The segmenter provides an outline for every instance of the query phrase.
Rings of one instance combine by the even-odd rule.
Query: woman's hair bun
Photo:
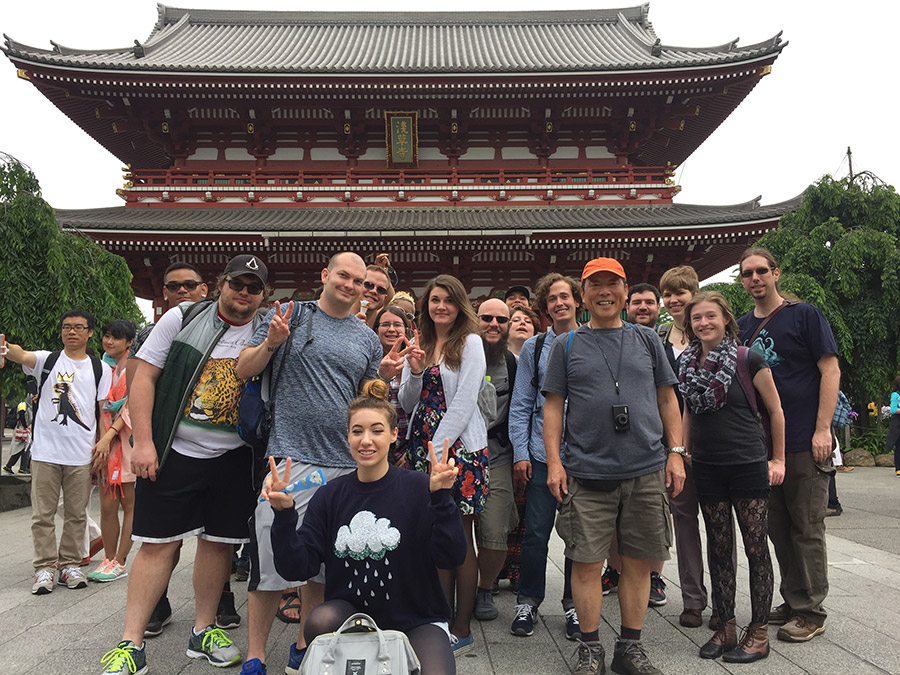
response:
[[[365,382],[362,387],[361,395],[386,401],[388,399],[389,387],[387,383],[380,378],[376,378]]]

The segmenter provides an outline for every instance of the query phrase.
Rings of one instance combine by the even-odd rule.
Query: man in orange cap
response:
[[[591,316],[590,323],[557,337],[551,350],[542,389],[545,395],[544,432],[550,490],[561,504],[556,529],[566,544],[565,555],[573,561],[572,588],[583,639],[574,673],[603,673],[605,654],[598,637],[602,598],[601,573],[614,531],[623,565],[619,583],[621,629],[610,668],[617,673],[656,673],[640,642],[649,593],[650,562],[668,559],[672,534],[665,493],[679,494],[684,478],[681,418],[673,386],[677,381],[653,329],[624,323],[621,317],[627,298],[626,273],[619,262],[608,257],[588,261],[582,273],[582,299]],[[564,408],[567,445],[564,462],[560,454]]]

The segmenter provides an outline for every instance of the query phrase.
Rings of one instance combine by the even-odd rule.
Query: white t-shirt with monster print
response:
[[[111,387],[112,371],[108,365],[103,362],[101,380],[97,387],[90,358],[86,357],[82,360],[72,360],[63,351],[48,376],[41,392],[33,430],[32,460],[69,466],[82,466],[91,462],[92,449],[96,442],[97,421],[95,411],[95,402],[105,400]],[[39,379],[50,351],[35,351],[36,361],[34,368],[23,367],[24,372]]]

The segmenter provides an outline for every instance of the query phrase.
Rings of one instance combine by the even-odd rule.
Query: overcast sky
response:
[[[699,47],[720,45],[739,37],[742,46],[768,39],[780,31],[789,43],[768,75],[710,138],[680,168],[676,177],[684,189],[676,199],[683,203],[734,204],[762,195],[763,204],[790,199],[824,174],[847,175],[846,149],[852,147],[854,171],[870,170],[892,185],[898,184],[898,169],[896,51],[900,3],[887,0],[863,3],[799,0],[657,0],[650,5],[650,20],[664,45]],[[47,200],[56,208],[84,208],[122,205],[114,190],[122,185],[121,162],[99,146],[26,81],[18,79],[12,63],[2,57],[0,81],[0,150],[16,157],[35,171]],[[157,6],[151,0],[70,2],[16,2],[7,0],[0,11],[0,30],[19,42],[48,49],[51,40],[68,47],[83,49],[130,47],[135,39],[145,41],[157,18]],[[297,9],[300,3],[269,0],[173,0],[172,6],[241,9]],[[457,11],[547,9],[547,3],[530,0],[505,0],[488,4],[481,0],[460,0],[445,8]],[[627,2],[563,0],[551,4],[556,9],[587,9],[631,6]],[[418,0],[386,0],[377,9],[405,11],[429,7]],[[372,10],[376,5],[350,0],[334,6],[343,11]]]

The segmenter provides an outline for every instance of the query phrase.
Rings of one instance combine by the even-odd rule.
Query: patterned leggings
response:
[[[708,555],[714,607],[724,622],[735,616],[736,573],[732,556],[734,544],[734,530],[731,512],[733,506],[738,520],[750,569],[750,586],[752,623],[766,623],[773,596],[774,574],[767,541],[768,527],[768,500],[764,498],[751,499],[737,499],[702,504],[701,508],[706,525],[708,545]]]

